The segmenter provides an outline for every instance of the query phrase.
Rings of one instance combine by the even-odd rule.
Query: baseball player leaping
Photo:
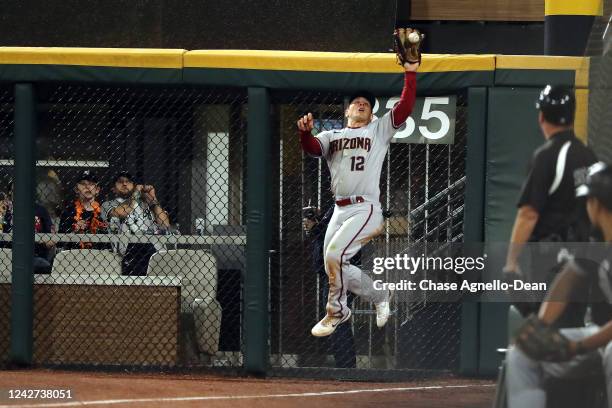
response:
[[[311,335],[319,337],[331,335],[337,326],[350,319],[351,311],[347,306],[347,290],[371,300],[375,303],[377,327],[384,327],[390,315],[389,292],[375,291],[371,278],[349,262],[363,244],[382,232],[383,218],[379,197],[380,193],[379,184],[382,166],[392,138],[412,112],[416,96],[416,72],[420,64],[420,58],[398,58],[405,71],[404,85],[400,100],[394,108],[380,119],[373,121],[372,110],[375,104],[375,97],[369,91],[360,91],[350,96],[350,103],[345,112],[348,126],[340,130],[323,131],[315,137],[310,133],[314,129],[313,117],[310,112],[297,121],[302,149],[308,154],[326,159],[332,179],[331,186],[336,202],[333,214],[326,231],[324,246],[325,270],[329,280],[329,291],[325,317],[312,328]]]

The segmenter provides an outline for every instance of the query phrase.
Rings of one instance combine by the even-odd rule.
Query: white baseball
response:
[[[418,43],[420,40],[420,36],[418,33],[414,32],[413,32],[409,34],[408,37],[409,42],[415,44],[413,43]]]

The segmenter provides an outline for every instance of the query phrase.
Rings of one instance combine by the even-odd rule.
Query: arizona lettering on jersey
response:
[[[331,175],[331,189],[337,199],[358,195],[363,196],[367,201],[378,202],[380,193],[379,186],[382,166],[393,135],[399,130],[392,125],[391,110],[379,119],[372,121],[368,125],[358,128],[346,128],[321,132],[316,137],[321,147],[322,155],[326,159]]]
[[[349,149],[360,149],[364,150],[368,152],[371,150],[371,139],[364,137],[356,137],[354,138],[344,138],[330,141],[329,154],[332,155],[338,151]]]

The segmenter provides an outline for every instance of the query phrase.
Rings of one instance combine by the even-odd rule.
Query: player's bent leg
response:
[[[336,234],[340,228],[342,224],[340,221],[341,216],[344,215],[339,208],[335,208],[325,233],[323,249],[323,255],[325,259],[329,245],[329,244]],[[324,267],[327,268],[326,264]]]
[[[390,302],[393,292],[388,290],[386,294],[386,299],[380,302],[375,303],[376,315],[376,319],[377,327],[381,328],[385,326],[389,318],[391,313],[390,308]]]
[[[350,278],[349,291],[361,297],[368,299],[373,302],[375,306],[377,319],[376,318],[377,327],[383,327],[387,322],[390,316],[390,301],[392,292],[386,289],[384,290],[377,290],[371,277],[353,265],[348,265],[346,269]]]
[[[351,312],[347,305],[346,299],[347,295],[347,289],[343,283],[344,279],[342,274],[341,263],[342,254],[338,249],[336,242],[339,231],[337,219],[337,213],[335,212],[329,225],[326,234],[324,246],[324,264],[326,273],[328,277],[329,289],[327,299],[326,314],[311,330],[312,335],[318,337],[322,337],[331,335],[339,325],[349,320],[351,316]]]
[[[376,290],[370,277],[355,266],[345,261],[341,262],[338,260],[336,265],[334,259],[330,256],[329,274],[330,280],[339,276],[335,269],[337,265],[341,265],[342,273],[339,284],[336,279],[336,289],[332,290],[330,285],[327,308],[327,315],[312,329],[312,334],[316,336],[326,336],[334,332],[335,328],[342,323],[349,319],[351,311],[347,304],[347,291],[350,291],[356,295],[369,299],[375,303],[377,315],[377,327],[383,327],[386,323],[390,315],[390,293],[392,292]]]
[[[346,293],[352,280],[357,276],[361,277],[361,271],[357,268],[350,268],[349,261],[361,248],[362,242],[379,230],[382,223],[382,213],[379,207],[367,203],[363,203],[351,208],[352,212],[342,223],[340,227],[333,235],[325,248],[324,258],[326,271],[329,277],[330,289],[327,307],[328,314],[334,316],[344,315],[347,308],[346,301]]]
[[[342,261],[342,252],[335,247],[332,241],[325,255],[325,267],[329,280],[329,288],[328,299],[326,309],[329,316],[341,317],[347,313],[348,308],[346,300],[348,287],[346,263]]]
[[[543,382],[543,371],[539,363],[529,358],[519,348],[513,347],[508,350],[506,358],[506,384],[508,400],[508,408],[521,408],[525,407],[536,408],[546,408],[546,393]]]
[[[332,258],[336,256],[334,252],[328,253],[329,244],[338,231],[341,225],[339,221],[342,214],[336,207],[328,225],[325,236],[323,249],[324,253],[324,265],[326,273],[328,277],[328,291],[326,299],[329,300],[333,292],[333,298],[337,298],[337,290],[334,289],[337,285],[339,267],[336,267],[336,262],[328,262],[328,258]],[[327,313],[311,330],[312,335],[318,337],[322,337],[331,335],[339,325],[349,320],[351,311],[346,308],[345,313],[335,313],[335,309],[330,312],[330,307],[327,307]]]
[[[345,268],[345,274],[348,275],[348,290],[358,296],[376,304],[388,300],[389,291],[385,290],[378,290],[376,289],[373,281],[369,275],[357,267],[349,264]]]
[[[336,226],[343,220],[336,231],[327,231],[324,247],[324,257],[325,267],[329,280],[329,292],[327,306],[327,315],[310,330],[314,336],[326,336],[331,334],[335,331],[336,327],[349,319],[351,312],[347,304],[347,292],[352,273],[361,276],[361,271],[357,268],[355,272],[350,269],[349,261],[361,248],[362,242],[379,230],[382,222],[382,213],[379,207],[369,203],[363,203],[341,211],[335,212],[332,218]],[[330,221],[330,228],[334,227]]]

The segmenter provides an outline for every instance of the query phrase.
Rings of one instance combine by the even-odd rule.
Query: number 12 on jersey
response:
[[[351,171],[363,171],[364,169],[365,156],[352,156],[351,159]]]

